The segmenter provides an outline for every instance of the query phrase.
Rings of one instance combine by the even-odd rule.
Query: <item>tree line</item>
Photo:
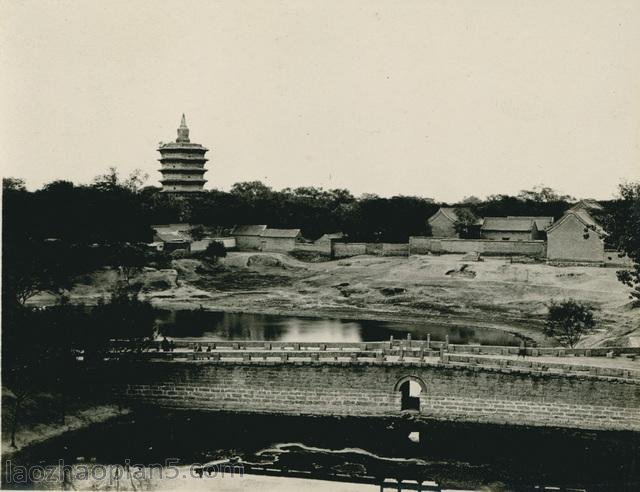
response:
[[[124,178],[113,168],[87,185],[76,185],[69,181],[54,181],[33,192],[27,191],[21,179],[7,178],[3,179],[5,228],[10,232],[41,239],[53,238],[76,243],[106,243],[150,241],[152,234],[150,225],[168,223],[188,223],[228,227],[241,224],[264,224],[278,228],[300,228],[306,238],[315,239],[325,233],[343,232],[353,241],[407,242],[409,235],[424,235],[429,233],[426,219],[435,213],[440,206],[465,206],[478,216],[537,215],[560,217],[570,206],[571,198],[546,187],[524,190],[515,196],[502,194],[490,196],[483,200],[471,196],[458,203],[449,204],[424,197],[406,196],[381,197],[372,193],[356,197],[348,190],[303,187],[275,190],[258,181],[235,183],[229,191],[210,190],[197,194],[184,196],[162,193],[159,188],[151,186],[142,187],[143,180],[138,171]]]

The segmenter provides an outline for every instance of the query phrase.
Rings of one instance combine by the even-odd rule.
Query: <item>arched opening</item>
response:
[[[396,384],[394,390],[401,392],[401,411],[407,411],[420,412],[420,396],[426,389],[424,382],[418,378],[410,376],[408,376],[399,380]]]

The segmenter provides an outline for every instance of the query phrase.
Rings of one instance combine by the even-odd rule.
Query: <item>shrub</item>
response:
[[[557,303],[553,302],[548,308],[547,318],[544,333],[549,336],[552,336],[558,339],[563,346],[574,347],[582,337],[592,331],[596,324],[593,313],[593,308],[586,304],[570,299]]]

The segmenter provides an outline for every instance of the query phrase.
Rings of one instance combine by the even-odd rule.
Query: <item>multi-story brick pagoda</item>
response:
[[[207,170],[203,167],[207,161],[204,154],[209,150],[200,144],[191,143],[189,137],[189,130],[183,113],[180,126],[177,131],[177,137],[176,142],[162,143],[159,147],[162,177],[161,182],[163,192],[176,193],[183,193],[202,192],[205,183],[204,174]]]

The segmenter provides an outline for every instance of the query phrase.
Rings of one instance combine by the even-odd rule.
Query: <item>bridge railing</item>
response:
[[[640,370],[627,368],[604,367],[595,365],[585,364],[575,364],[560,362],[552,362],[548,361],[540,362],[534,360],[512,359],[506,359],[485,357],[463,356],[446,353],[443,357],[443,363],[458,364],[467,366],[471,365],[497,367],[504,369],[508,369],[512,368],[522,370],[529,370],[538,372],[565,373],[621,378],[626,379],[636,379],[640,380]]]
[[[153,350],[138,352],[124,352],[114,349],[104,356],[107,360],[166,361],[206,361],[235,363],[268,362],[284,362],[289,363],[302,362],[349,363],[366,362],[374,364],[385,363],[430,364],[472,367],[483,367],[506,371],[585,375],[592,376],[640,380],[640,370],[623,367],[603,367],[586,361],[582,363],[558,362],[545,360],[505,358],[498,355],[464,354],[449,352],[441,345],[438,350],[420,344],[411,347],[392,345],[391,349],[387,343],[375,347],[351,347],[346,348],[337,346],[317,348],[310,347],[289,346],[242,348],[209,347],[195,350],[190,346],[178,346],[172,351]]]
[[[322,350],[305,350],[281,349],[275,348],[267,350],[263,349],[258,350],[252,349],[221,350],[215,349],[195,350],[178,347],[174,350],[168,351],[153,350],[140,352],[125,352],[114,350],[104,355],[106,359],[135,360],[208,360],[219,361],[223,360],[234,361],[349,361],[393,361],[416,360],[423,361],[429,358],[440,360],[443,352],[416,347],[409,349],[399,348],[372,350],[364,350],[352,349],[348,350],[327,348]]]
[[[204,338],[196,340],[172,339],[175,349],[191,350],[198,345],[204,349],[219,350],[287,350],[298,351],[302,350],[313,351],[340,350],[347,351],[410,350],[415,349],[432,350],[439,350],[444,349],[448,352],[459,354],[484,355],[524,355],[532,357],[541,356],[563,357],[568,356],[585,357],[640,356],[640,347],[608,347],[586,348],[540,347],[497,346],[474,344],[452,344],[447,341],[431,341],[429,336],[427,340],[393,339],[386,341],[364,342],[293,342],[271,341],[222,341]],[[131,347],[131,342],[126,340],[112,340],[113,349],[125,349]],[[151,341],[145,346],[149,350],[162,350],[162,341]]]

